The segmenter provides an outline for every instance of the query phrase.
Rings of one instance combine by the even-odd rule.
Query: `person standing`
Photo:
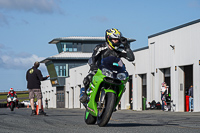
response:
[[[48,101],[47,97],[45,101],[46,105],[47,110],[48,108]]]
[[[40,65],[40,63],[36,61],[34,64],[34,66],[27,71],[26,76],[27,83],[27,87],[29,91],[29,97],[31,105],[32,111],[31,116],[36,115],[36,113],[34,105],[34,102],[35,94],[38,101],[39,110],[39,114],[37,115],[45,115],[47,114],[43,111],[41,105],[42,107],[42,94],[40,84],[41,86],[41,81],[45,80],[50,76],[48,75],[45,77],[44,78],[41,72],[38,68]]]
[[[161,86],[161,96],[162,104],[162,108],[160,108],[164,111],[168,111],[166,100],[166,99],[168,92],[168,87],[164,81]]]
[[[191,85],[189,89],[188,95],[189,97],[189,109],[191,113],[191,109],[193,109],[193,86]],[[192,105],[192,108],[191,107]]]

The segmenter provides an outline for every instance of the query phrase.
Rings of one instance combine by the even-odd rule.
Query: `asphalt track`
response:
[[[35,132],[44,133],[65,133],[63,132],[70,133],[126,133],[130,132],[131,133],[135,132],[140,133],[161,133],[159,132],[166,133],[200,133],[200,112],[191,112],[193,113],[185,112],[165,112],[158,110],[137,111],[127,110],[121,110],[114,112],[111,119],[106,127],[99,127],[97,124],[93,125],[86,125],[83,119],[84,115],[84,109],[46,109],[45,112],[47,112],[48,116],[30,116],[31,110],[30,108],[25,108],[15,109],[12,113],[9,108],[0,108],[0,133],[15,133],[13,132],[21,133],[37,133]]]

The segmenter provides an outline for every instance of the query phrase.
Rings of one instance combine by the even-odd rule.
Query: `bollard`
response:
[[[143,104],[142,109],[142,110],[146,110],[146,98],[144,96],[142,99],[142,106]]]
[[[186,95],[185,102],[185,111],[188,112],[189,112],[189,97],[190,96]]]

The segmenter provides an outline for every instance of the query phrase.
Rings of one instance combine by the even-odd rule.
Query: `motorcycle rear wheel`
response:
[[[90,125],[91,124],[95,124],[96,122],[96,117],[91,115],[86,108],[84,119],[86,124]]]
[[[116,95],[114,93],[108,92],[106,95],[104,103],[102,110],[98,110],[97,120],[97,124],[101,127],[106,126],[109,121],[114,109],[116,101]]]
[[[10,107],[11,109],[11,111],[14,111],[14,104],[12,102]]]

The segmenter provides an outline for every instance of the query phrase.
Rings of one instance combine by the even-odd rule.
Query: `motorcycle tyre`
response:
[[[105,107],[106,106],[104,110],[103,111],[102,115],[100,116],[101,117],[97,116],[97,123],[99,126],[100,127],[106,126],[110,119],[113,112],[116,101],[116,95],[114,93],[108,92],[106,95],[106,101],[105,105],[106,103]]]
[[[93,116],[89,113],[88,117],[87,118],[86,120],[86,113],[89,111],[86,109],[84,117],[85,123],[89,125],[94,124],[95,124],[97,119],[95,118],[97,117]]]
[[[12,110],[10,111],[14,111],[14,103],[11,103],[10,109]]]

